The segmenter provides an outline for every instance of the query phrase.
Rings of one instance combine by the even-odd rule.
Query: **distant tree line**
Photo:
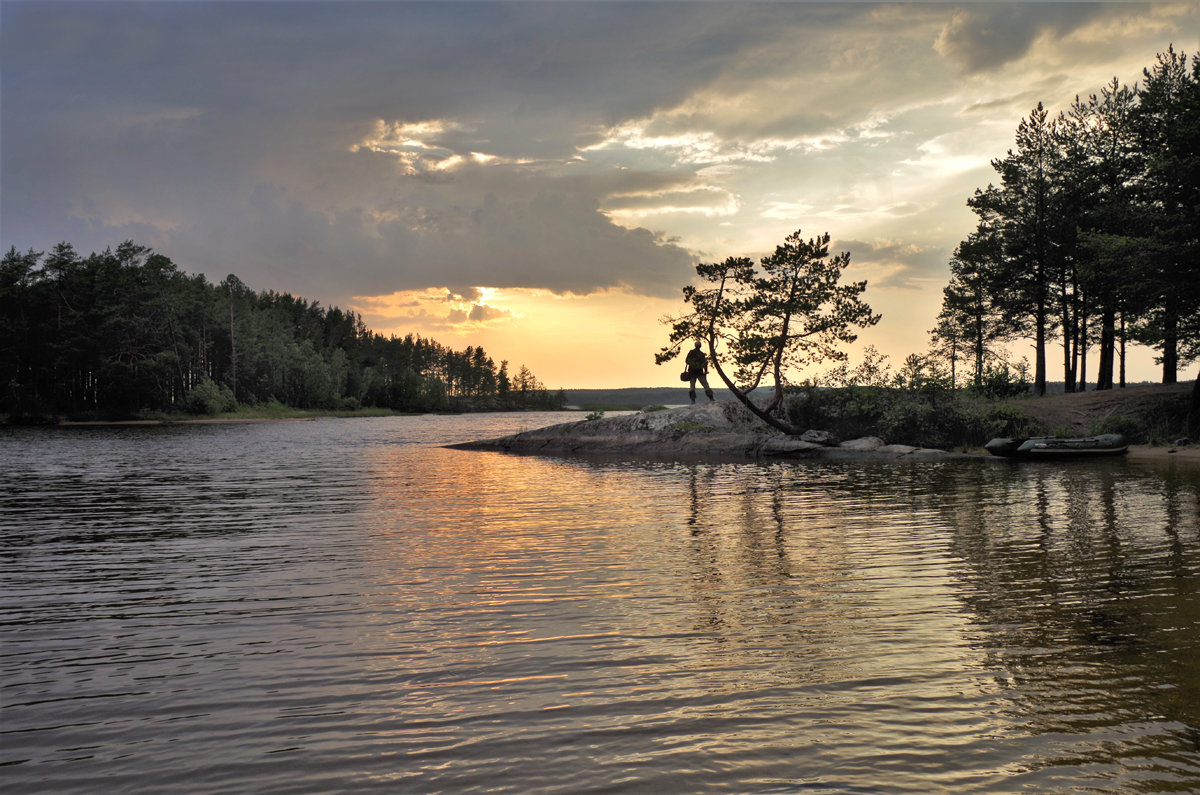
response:
[[[1015,148],[992,163],[1000,181],[976,192],[967,202],[978,218],[977,229],[955,249],[938,324],[931,333],[936,350],[955,367],[963,361],[977,387],[1001,363],[1004,344],[1019,338],[1034,342],[1033,391],[1046,393],[1048,346],[1055,341],[1061,346],[1063,379],[1067,392],[1085,389],[1088,351],[1098,350],[1095,386],[1104,390],[1124,381],[1124,353],[1129,340],[1155,349],[1165,383],[1175,383],[1178,369],[1200,358],[1200,56],[1187,57],[1171,48],[1143,73],[1142,85],[1129,88],[1115,79],[1097,95],[1080,98],[1053,119],[1041,103],[1017,126]]]
[[[303,409],[350,409],[378,407],[401,411],[520,409],[558,409],[566,402],[564,392],[551,393],[524,365],[511,374],[505,360],[498,367],[480,346],[456,351],[414,334],[387,337],[369,330],[358,315],[284,293],[252,291],[233,274],[214,286],[201,275],[186,275],[168,258],[130,241],[82,258],[69,243],[60,243],[48,254],[11,248],[0,263],[0,412],[14,419],[60,416],[117,418],[155,412],[207,413],[272,402]]]

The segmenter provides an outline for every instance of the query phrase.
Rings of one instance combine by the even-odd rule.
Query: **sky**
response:
[[[0,244],[44,251],[65,240],[85,254],[131,240],[170,257],[181,270],[219,281],[231,272],[253,289],[286,292],[360,313],[367,326],[383,334],[419,334],[456,349],[477,345],[515,370],[523,363],[551,389],[677,385],[678,366],[653,364],[670,331],[661,318],[684,310],[680,289],[694,278],[696,263],[766,255],[792,233],[832,235],[832,250],[851,253],[846,279],[869,281],[864,298],[884,318],[849,353],[873,344],[897,368],[906,355],[927,351],[954,247],[976,227],[967,197],[997,178],[990,164],[1012,147],[1015,127],[1041,101],[1054,114],[1115,78],[1131,86],[1168,46],[1192,55],[1200,48],[1200,2],[1069,3],[549,2],[19,2],[0,0]],[[1130,380],[1160,378],[1149,351],[1130,356]]]

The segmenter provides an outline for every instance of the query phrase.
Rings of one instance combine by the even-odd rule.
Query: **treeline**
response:
[[[550,393],[524,365],[511,374],[505,360],[498,367],[480,346],[456,351],[415,335],[386,337],[367,329],[359,315],[283,293],[253,291],[232,275],[214,286],[201,275],[186,275],[167,257],[128,241],[115,249],[80,257],[69,243],[60,243],[48,254],[11,248],[0,263],[0,412],[16,420],[61,416],[116,418],[163,412],[212,413],[274,402],[301,409],[343,410],[373,407],[402,411],[422,411],[562,408],[565,393]]]
[[[1125,348],[1130,341],[1153,347],[1163,368],[1163,383],[1175,383],[1178,369],[1200,358],[1200,55],[1191,59],[1171,48],[1145,71],[1142,83],[1128,88],[1115,79],[1097,95],[1080,98],[1053,119],[1041,103],[1017,126],[1015,148],[992,163],[1000,181],[976,192],[967,202],[978,218],[977,229],[956,248],[937,326],[931,333],[937,350],[955,366],[960,360],[971,368],[975,386],[1002,362],[1004,345],[1019,338],[1034,341],[1033,390],[1044,395],[1047,377],[1047,347],[1056,341],[1061,346],[1062,376],[1067,392],[1085,389],[1089,350],[1098,351],[1095,388],[1113,388],[1115,368],[1123,386]]]

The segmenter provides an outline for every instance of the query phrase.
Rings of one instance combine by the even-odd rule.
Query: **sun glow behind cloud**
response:
[[[608,150],[654,151],[666,154],[678,164],[715,164],[745,162],[769,163],[775,160],[778,153],[802,146],[800,141],[763,140],[745,143],[723,138],[713,131],[701,130],[671,134],[655,134],[648,131],[646,122],[630,122],[608,131],[606,138],[601,142],[581,149],[584,153]]]
[[[351,153],[368,152],[393,156],[401,166],[402,173],[410,176],[431,172],[447,172],[468,164],[487,166],[529,164],[532,160],[519,158],[503,158],[497,155],[473,150],[457,151],[454,144],[444,139],[473,132],[469,126],[449,120],[434,120],[412,123],[377,119],[369,133],[348,148]]]
[[[502,304],[506,301],[504,291],[485,287],[453,288],[441,287],[396,292],[377,296],[355,296],[350,308],[361,314],[368,326],[379,333],[403,335],[410,331],[428,336],[451,334],[458,336],[467,335],[511,321],[521,321],[523,315]]]
[[[360,313],[368,327],[383,335],[416,333],[457,349],[470,345],[482,346],[499,367],[501,358],[511,358],[510,368],[525,364],[551,388],[585,385],[604,387],[630,386],[628,373],[635,372],[638,384],[669,383],[671,366],[659,367],[653,363],[653,352],[666,341],[666,327],[659,321],[664,315],[679,311],[677,299],[651,298],[618,288],[585,295],[559,294],[537,289],[482,288],[457,290],[442,288],[357,298],[352,308]]]
[[[679,213],[693,213],[711,218],[737,215],[741,206],[738,197],[726,189],[713,185],[700,185],[689,189],[634,192],[613,194],[605,200],[603,210],[608,216],[627,226],[638,226],[651,216]]]

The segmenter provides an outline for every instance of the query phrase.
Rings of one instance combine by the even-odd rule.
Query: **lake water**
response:
[[[157,427],[0,429],[0,788],[5,792],[596,792],[930,793],[1200,791],[1200,471],[1120,460],[1082,464],[930,463],[679,463],[541,458],[443,449],[440,445],[576,419],[580,415],[506,414]]]

